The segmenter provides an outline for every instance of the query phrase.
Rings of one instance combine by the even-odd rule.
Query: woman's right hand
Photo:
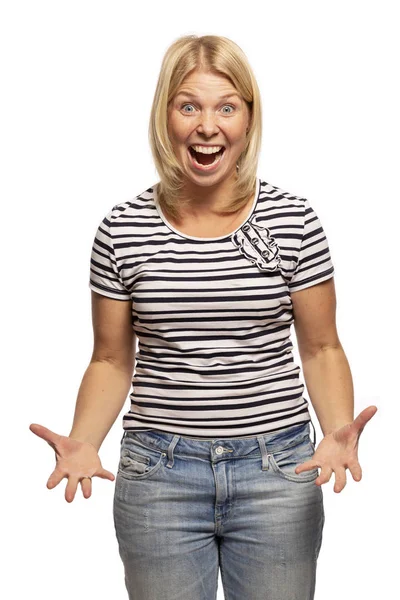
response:
[[[51,489],[58,485],[63,478],[67,477],[68,481],[65,492],[65,498],[67,502],[72,502],[75,496],[79,481],[81,482],[81,486],[84,498],[91,497],[92,482],[90,478],[96,476],[113,481],[115,478],[111,472],[103,469],[97,450],[90,442],[83,442],[64,436],[57,434],[49,429],[39,424],[32,423],[29,428],[34,434],[43,439],[55,450],[56,456],[56,465],[47,482],[47,488]]]

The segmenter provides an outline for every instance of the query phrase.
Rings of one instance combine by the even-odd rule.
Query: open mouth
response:
[[[206,167],[210,167],[212,165],[217,164],[220,160],[225,151],[225,147],[221,147],[221,149],[217,152],[210,153],[196,152],[191,145],[189,147],[189,152],[192,158],[194,163],[200,166]]]

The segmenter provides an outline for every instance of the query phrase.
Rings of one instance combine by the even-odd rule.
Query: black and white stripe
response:
[[[168,223],[158,204],[156,184],[130,201],[115,205],[99,224],[92,247],[89,288],[113,299],[132,302],[133,327],[138,338],[138,349],[130,396],[131,408],[123,416],[123,428],[129,430],[156,429],[201,438],[217,438],[251,436],[309,421],[308,402],[303,396],[304,386],[299,377],[300,367],[294,363],[290,335],[293,316],[290,294],[333,277],[334,271],[327,239],[317,216],[307,199],[290,194],[258,178],[251,214],[239,229],[252,219],[260,231],[267,230],[278,246],[280,261],[276,268],[262,270],[235,246],[230,235],[213,238],[198,238],[180,233]],[[253,252],[258,251],[254,241]]]

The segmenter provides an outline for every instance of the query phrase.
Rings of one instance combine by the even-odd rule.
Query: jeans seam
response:
[[[219,552],[220,560],[221,578],[223,586],[224,598],[224,600],[229,600],[229,596],[226,587],[226,582],[223,567],[223,562],[221,549]]]

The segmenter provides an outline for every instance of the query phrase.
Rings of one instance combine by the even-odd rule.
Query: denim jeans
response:
[[[296,466],[311,458],[315,450],[315,438],[311,442],[309,421],[269,433],[242,438],[200,439],[152,429],[139,432],[125,431],[121,443],[120,459],[115,484],[113,515],[120,556],[123,563],[129,600],[215,600],[217,596],[218,575],[220,570],[225,600],[313,600],[315,591],[316,569],[325,519],[322,488],[314,483],[319,469],[295,474]]]

